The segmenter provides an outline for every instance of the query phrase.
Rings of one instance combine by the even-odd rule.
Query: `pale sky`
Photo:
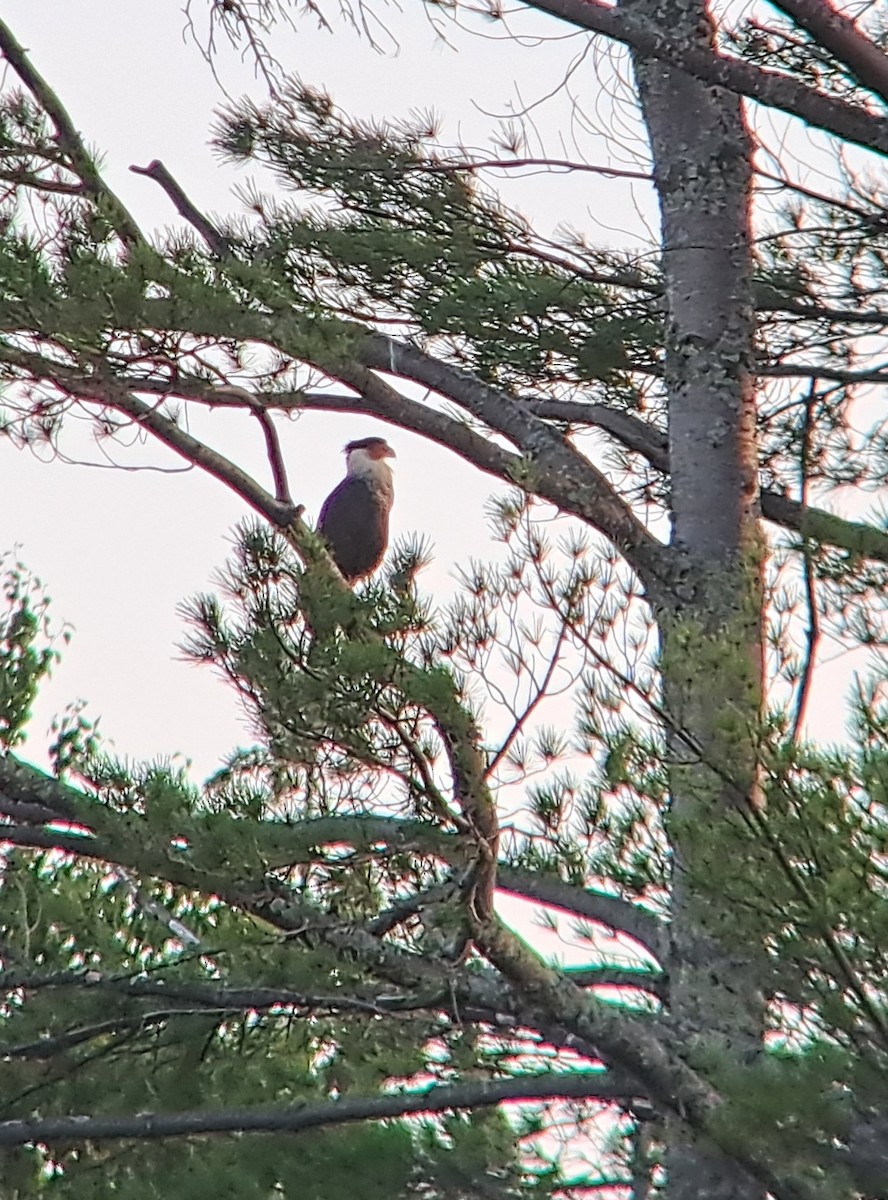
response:
[[[7,501],[0,511],[0,548],[16,546],[21,559],[48,584],[56,620],[74,626],[74,638],[37,707],[28,753],[39,761],[50,717],[81,696],[118,752],[140,758],[185,753],[203,778],[236,743],[247,741],[233,696],[208,672],[177,661],[175,646],[184,633],[175,605],[208,586],[226,555],[233,525],[247,513],[241,501],[219,484],[159,448],[137,460],[121,451],[118,460],[150,462],[175,474],[40,462],[0,441],[0,465]],[[442,117],[445,140],[490,150],[490,136],[508,116],[525,109],[532,140],[528,152],[638,169],[638,125],[619,78],[628,72],[619,52],[598,39],[582,58],[586,37],[537,14],[521,10],[499,25],[479,20],[468,34],[437,9],[442,39],[422,5],[386,6],[374,0],[371,9],[389,25],[373,28],[384,54],[339,19],[331,35],[300,16],[296,32],[282,27],[271,42],[278,58],[356,117],[397,117],[432,108]],[[207,145],[209,125],[224,95],[186,29],[181,0],[5,0],[3,16],[58,94],[89,144],[102,150],[109,180],[147,231],[177,224],[177,216],[156,184],[127,170],[161,158],[198,206],[211,213],[236,210],[231,188],[248,174],[219,166]],[[495,485],[455,457],[409,434],[352,416],[308,415],[283,427],[283,438],[294,496],[313,517],[344,469],[340,448],[349,439],[377,432],[388,436],[398,452],[393,534],[421,532],[433,540],[437,559],[421,581],[440,596],[451,588],[454,565],[492,552],[482,510]],[[599,242],[620,246],[645,240],[655,212],[650,186],[595,174],[511,176],[500,186],[505,201],[530,215],[544,234],[566,221]],[[218,412],[200,417],[199,431],[215,446],[267,481],[259,432],[246,417]],[[227,92],[264,98],[264,84],[220,39],[216,67]],[[101,463],[102,454],[84,429],[80,458]],[[209,7],[205,0],[192,0],[197,18]]]

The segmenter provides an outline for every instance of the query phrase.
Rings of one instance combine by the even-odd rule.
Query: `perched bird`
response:
[[[395,457],[395,452],[382,437],[369,437],[348,443],[345,447],[347,470],[346,476],[326,499],[322,507],[317,528],[326,541],[333,559],[346,581],[352,583],[371,574],[380,564],[387,548],[389,517],[393,501],[393,475],[386,459]]]

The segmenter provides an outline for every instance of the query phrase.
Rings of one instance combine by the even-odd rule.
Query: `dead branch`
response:
[[[136,174],[146,176],[159,184],[170,198],[179,214],[196,229],[214,255],[221,259],[229,257],[231,253],[231,244],[216,228],[214,224],[193,204],[180,185],[160,160],[155,159],[146,167],[130,166],[130,170]]]

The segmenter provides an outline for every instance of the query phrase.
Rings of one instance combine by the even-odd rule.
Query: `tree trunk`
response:
[[[643,112],[651,140],[662,223],[663,268],[668,306],[665,370],[672,477],[672,539],[680,564],[671,599],[660,614],[665,700],[671,723],[672,763],[669,831],[673,852],[673,922],[669,969],[672,1021],[714,1061],[754,1056],[761,1040],[763,1007],[748,948],[734,946],[711,886],[722,874],[725,828],[755,796],[755,742],[761,702],[761,596],[754,396],[750,232],[752,145],[738,98],[657,62],[636,57],[635,64]],[[667,1162],[670,1194],[681,1200],[748,1200],[762,1191],[706,1145],[688,1143],[678,1126],[670,1128]],[[713,33],[704,0],[626,0],[653,25],[708,47]]]

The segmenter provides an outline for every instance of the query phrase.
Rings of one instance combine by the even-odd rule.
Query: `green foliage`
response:
[[[369,1095],[398,1081],[494,1067],[480,1030],[443,1027],[435,1010],[405,1015],[398,1028],[369,1015],[350,1019],[326,1002],[316,1013],[287,996],[342,993],[364,999],[369,1010],[382,983],[310,935],[294,943],[237,911],[231,897],[259,885],[302,905],[304,930],[316,917],[364,923],[401,893],[440,881],[441,867],[413,853],[357,863],[331,849],[298,850],[301,821],[339,813],[426,812],[438,793],[416,768],[421,757],[434,764],[436,729],[422,705],[438,706],[451,724],[460,715],[451,672],[433,663],[432,627],[415,598],[408,606],[417,623],[392,618],[412,595],[408,569],[386,604],[377,591],[342,601],[341,618],[352,622],[352,636],[307,637],[300,608],[304,575],[282,543],[256,527],[245,528],[223,579],[228,606],[204,596],[187,609],[195,627],[190,652],[220,669],[242,692],[261,740],[239,752],[201,789],[177,763],[130,763],[106,754],[97,730],[77,707],[59,724],[54,750],[56,770],[79,784],[78,819],[131,865],[126,869],[68,852],[9,851],[0,906],[7,1008],[0,1019],[0,1081],[6,1117],[38,1106],[41,1113],[175,1111],[189,1108],[316,1103],[347,1094]],[[330,1197],[351,1190],[359,1176],[363,1197],[427,1194],[457,1200],[470,1195],[478,1172],[522,1183],[508,1124],[484,1114],[429,1124],[397,1122],[301,1135],[297,1155],[290,1137],[131,1144],[123,1155],[100,1144],[34,1150],[13,1157],[24,1188],[73,1197],[88,1196],[95,1180],[120,1195],[198,1197],[219,1177],[226,1181],[213,1194]],[[296,832],[293,853],[305,865],[269,869],[267,831]],[[366,785],[384,762],[402,785],[391,798]],[[245,990],[255,1003],[211,1003],[216,988]],[[423,945],[423,930],[401,934],[404,945]],[[407,721],[416,744],[391,735]],[[389,645],[372,632],[377,618],[388,631]],[[15,658],[8,672],[13,683],[23,675]]]
[[[0,615],[0,747],[11,748],[23,740],[30,710],[41,680],[47,675],[58,657],[48,618],[48,600],[43,591],[40,581],[29,575],[23,565],[4,556],[0,561],[5,609]]]
[[[280,540],[257,527],[245,526],[222,577],[223,597],[201,597],[186,609],[192,628],[188,651],[237,686],[256,730],[256,745],[238,750],[202,788],[176,763],[129,763],[105,754],[97,730],[75,709],[57,736],[57,768],[78,784],[77,821],[111,843],[125,868],[70,851],[10,850],[0,900],[7,1006],[2,1018],[4,1116],[39,1107],[40,1113],[174,1111],[189,1107],[312,1104],[374,1094],[406,1081],[484,1078],[512,1071],[528,1047],[491,1036],[482,1023],[450,1020],[446,987],[392,1024],[373,1010],[394,988],[379,963],[343,949],[329,934],[348,939],[404,900],[444,886],[440,901],[415,908],[384,945],[418,962],[460,947],[465,931],[449,864],[413,841],[387,844],[381,832],[361,836],[361,821],[410,820],[445,836],[457,829],[448,729],[465,740],[484,706],[480,686],[510,677],[533,703],[544,663],[556,663],[569,636],[591,656],[570,675],[577,710],[576,743],[539,714],[506,730],[487,747],[504,799],[520,791],[528,834],[503,846],[504,862],[581,887],[605,879],[609,893],[663,911],[671,866],[663,825],[667,780],[664,744],[612,698],[596,662],[625,595],[617,577],[591,573],[583,546],[554,541],[533,519],[531,505],[516,499],[502,515],[507,558],[500,568],[472,564],[453,605],[432,614],[400,571],[398,592],[379,585],[331,600],[338,617],[323,638],[308,629],[302,605],[307,573]],[[693,1049],[693,1062],[727,1097],[718,1135],[771,1138],[781,1114],[778,1147],[810,1175],[810,1139],[840,1138],[850,1116],[829,1089],[852,1088],[858,1103],[878,1104],[887,918],[882,877],[888,717],[875,690],[860,697],[853,751],[830,752],[789,739],[779,720],[768,730],[765,814],[683,832],[699,897],[713,912],[712,931],[769,946],[776,1060],[741,1066],[704,1042]],[[200,1196],[221,1169],[232,1195],[337,1195],[361,1172],[363,1195],[468,1197],[480,1177],[494,1179],[500,1196],[557,1192],[565,1177],[547,1154],[515,1154],[517,1127],[534,1144],[531,1115],[486,1113],[301,1134],[298,1155],[287,1136],[135,1143],[123,1155],[103,1145],[53,1148],[16,1154],[13,1166],[25,1188],[85,1197],[95,1179],[123,1194]],[[641,1015],[657,1013],[648,971],[637,964],[626,999]],[[652,692],[641,664],[647,638],[640,628],[623,674],[641,698]],[[589,946],[588,978],[609,964],[588,928],[575,928],[574,939]],[[356,1013],[329,1001],[308,1008],[293,997],[332,993],[368,1007]],[[562,623],[554,641],[533,615],[534,605]],[[338,833],[312,833],[312,822],[332,820]],[[277,929],[281,902],[296,919]],[[614,1163],[624,1154],[624,1139],[614,1134]]]
[[[344,316],[395,314],[423,333],[448,339],[462,359],[484,378],[510,384],[562,380],[601,381],[625,388],[630,367],[654,364],[662,330],[643,293],[627,299],[610,286],[588,279],[536,249],[527,225],[481,193],[469,171],[455,169],[435,150],[434,128],[422,123],[378,126],[347,121],[326,96],[293,79],[275,104],[259,108],[246,101],[226,111],[216,133],[216,145],[227,159],[268,165],[285,189],[300,193],[299,203],[287,203],[250,192],[246,198],[261,220],[252,231],[237,225],[228,231],[252,257],[272,265],[295,294],[334,304]]]
[[[49,775],[2,759],[7,834],[0,911],[4,1005],[0,1014],[0,1117],[335,1104],[435,1082],[485,1082],[538,1062],[596,1061],[599,1050],[541,1012],[539,994],[467,950],[482,858],[556,889],[540,923],[560,935],[560,899],[622,902],[623,917],[668,919],[672,884],[693,889],[704,931],[724,947],[761,947],[762,992],[771,997],[769,1052],[740,1062],[706,1035],[661,1021],[682,971],[657,976],[639,946],[600,936],[607,918],[570,930],[588,959],[569,976],[569,1014],[595,1012],[597,996],[626,1011],[727,1099],[710,1128],[724,1146],[765,1146],[796,1177],[847,1196],[851,1185],[819,1162],[860,1113],[884,1111],[888,920],[885,865],[888,720],[876,684],[860,697],[852,745],[839,751],[807,745],[780,711],[761,730],[749,649],[759,611],[725,622],[742,571],[677,581],[708,619],[673,620],[661,655],[651,615],[618,552],[533,504],[544,471],[531,438],[505,472],[521,490],[496,506],[500,562],[467,564],[452,602],[436,610],[416,586],[423,546],[398,547],[381,579],[350,594],[316,566],[321,542],[307,538],[298,562],[284,539],[255,524],[242,528],[219,590],[187,604],[188,655],[216,670],[241,698],[253,738],[200,787],[177,761],[134,763],[112,757],[80,705],[56,722]],[[472,164],[441,146],[431,121],[371,125],[343,117],[327,96],[291,79],[269,106],[240,102],[221,116],[215,144],[227,161],[269,168],[286,201],[244,188],[245,216],[225,221],[221,253],[183,232],[156,243],[122,234],[109,197],[86,185],[39,106],[9,91],[0,100],[0,371],[7,388],[3,431],[20,444],[60,446],[74,396],[111,440],[128,417],[95,399],[97,383],[151,396],[152,412],[181,429],[172,395],[203,398],[226,372],[298,403],[309,372],[360,388],[368,332],[388,330],[540,412],[539,440],[567,433],[561,448],[583,473],[582,503],[598,502],[600,462],[616,482],[613,500],[654,528],[668,507],[663,359],[668,330],[662,280],[646,254],[598,250],[568,233],[544,239],[486,190]],[[604,1110],[561,1104],[363,1124],[302,1134],[36,1146],[4,1156],[4,1183],[24,1195],[225,1196],[504,1198],[630,1186],[634,1108],[609,1109],[608,1179],[569,1173],[570,1156],[550,1147],[561,1125],[586,1137]],[[850,484],[879,490],[888,478],[888,441],[881,423],[856,445],[861,328],[883,330],[887,237],[881,192],[855,179],[851,203],[806,199],[780,209],[763,198],[756,274],[761,353],[760,464],[777,495]],[[819,628],[845,647],[880,648],[885,569],[882,519],[853,528],[823,513],[806,516],[769,558],[770,642],[786,696],[803,692]],[[56,657],[40,588],[16,565],[6,576],[7,612],[0,621],[0,737],[6,750],[20,744],[36,689]],[[842,96],[859,97],[849,76],[808,41],[748,26],[734,39],[743,54]],[[654,466],[642,466],[632,435],[606,449],[571,400],[626,417]],[[479,792],[504,817],[499,845],[479,839]],[[755,748],[767,809],[721,805],[748,793]],[[799,650],[800,592],[817,594],[804,618],[812,638]],[[698,802],[672,815],[670,792]]]

